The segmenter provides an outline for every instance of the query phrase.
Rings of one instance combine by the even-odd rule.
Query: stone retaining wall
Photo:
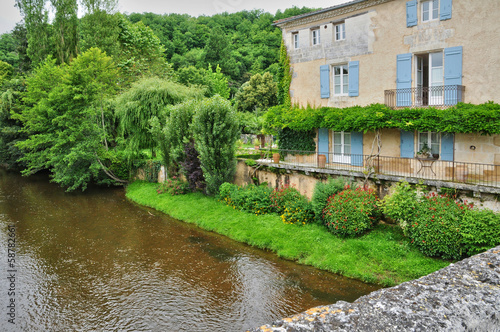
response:
[[[340,301],[332,305],[313,308],[303,313],[251,330],[252,332],[317,331],[441,331],[500,331],[500,246],[483,253],[464,260],[416,280],[406,282],[395,287],[379,290],[360,298],[352,303]]]

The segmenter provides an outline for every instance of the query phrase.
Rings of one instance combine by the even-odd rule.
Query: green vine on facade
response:
[[[345,108],[335,108],[327,107],[317,108],[309,107],[303,108],[296,106],[279,105],[272,108],[264,115],[266,130],[270,132],[276,132],[281,129],[288,128],[295,131],[309,131],[318,128],[327,128],[334,131],[351,131],[366,132],[392,128],[408,131],[430,131],[456,133],[477,133],[485,135],[491,135],[500,134],[500,104],[491,102],[478,105],[460,103],[455,106],[445,109],[440,109],[431,107],[425,108],[415,108],[393,109],[381,104],[373,104],[365,107],[357,106]]]
[[[295,131],[288,128],[285,128],[278,131],[278,135],[279,139],[278,144],[280,149],[285,150],[304,151],[308,152],[316,150],[316,144],[314,140],[316,133],[314,130],[302,131]],[[294,154],[301,154],[300,152]]]
[[[290,66],[290,61],[287,52],[286,47],[282,39],[280,48],[280,52],[278,76],[278,103],[281,105],[287,105],[289,108],[291,104],[290,93],[290,86],[292,78],[292,72]]]

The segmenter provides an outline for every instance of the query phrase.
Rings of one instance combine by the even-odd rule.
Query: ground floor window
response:
[[[430,132],[419,132],[418,135],[418,151],[421,151],[426,147],[430,149],[430,153],[433,154],[439,155],[440,151],[440,134],[436,132],[432,132],[428,131]]]
[[[333,142],[334,162],[347,163],[351,162],[351,132],[332,132],[333,139],[332,142]]]

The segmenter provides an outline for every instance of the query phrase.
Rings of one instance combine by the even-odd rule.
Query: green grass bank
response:
[[[159,195],[156,191],[158,184],[138,181],[129,185],[126,190],[127,198],[141,205],[147,206],[167,214],[176,219],[195,224],[204,229],[224,235],[234,240],[274,252],[280,257],[352,278],[385,286],[391,286],[423,276],[449,265],[449,261],[426,257],[415,249],[410,247],[399,228],[381,224],[372,231],[360,237],[351,239],[341,239],[329,233],[327,229],[321,225],[311,224],[301,226],[283,223],[278,215],[255,215],[234,209],[211,197],[198,193],[174,196],[167,194]]]

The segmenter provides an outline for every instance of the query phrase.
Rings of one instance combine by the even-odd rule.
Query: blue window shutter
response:
[[[452,0],[440,0],[440,20],[447,20],[452,18]]]
[[[348,67],[348,74],[349,96],[354,97],[359,96],[359,61],[350,61]]]
[[[397,55],[397,78],[396,82],[398,91],[397,91],[396,102],[398,107],[407,106],[411,106],[412,102],[411,97],[411,90],[412,78],[411,80],[412,72],[412,56],[411,52],[406,54],[401,54]],[[406,89],[400,91],[400,89]]]
[[[415,155],[414,150],[414,132],[406,131],[401,130],[400,135],[400,154],[401,158],[414,158]]]
[[[454,134],[450,133],[442,133],[441,138],[441,160],[446,161],[453,161],[454,159]]]
[[[453,85],[462,85],[462,57],[463,51],[462,46],[455,47],[445,48],[444,53],[444,86]],[[461,92],[460,88],[455,89],[453,88],[445,89],[445,105],[455,105],[462,100]]]
[[[321,66],[320,67],[320,76],[321,94],[321,98],[329,98],[330,96],[330,66],[328,65],[323,65]]]
[[[329,137],[328,133],[329,133],[327,128],[319,128],[318,133],[318,154],[322,154],[326,155],[326,161],[329,162]]]
[[[411,0],[406,3],[406,15],[407,27],[409,27],[416,26],[418,22],[417,8],[417,0]]]
[[[356,166],[363,166],[363,133],[361,132],[351,132],[351,165]]]

